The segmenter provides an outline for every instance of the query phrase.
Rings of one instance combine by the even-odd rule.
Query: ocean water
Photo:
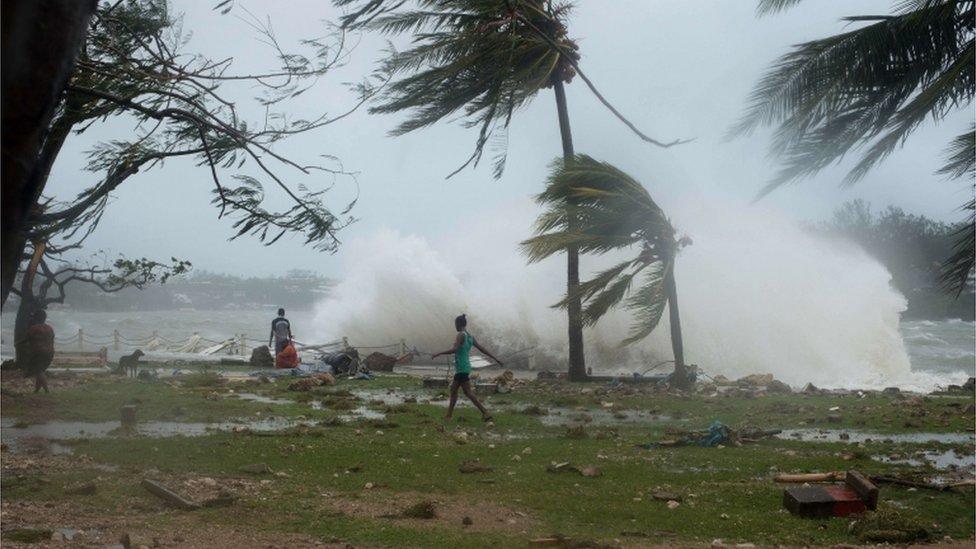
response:
[[[48,318],[60,340],[75,335],[80,327],[85,332],[86,349],[93,350],[96,343],[107,343],[111,350],[112,334],[116,329],[125,339],[136,340],[145,339],[155,331],[161,336],[173,340],[182,340],[195,333],[206,339],[221,341],[243,333],[253,344],[266,344],[274,311],[251,310],[239,311],[211,311],[93,312],[51,310]],[[937,321],[902,321],[899,328],[913,373],[922,374],[926,385],[918,389],[930,389],[976,376],[976,323],[952,319]],[[342,321],[338,318],[330,325],[322,325],[330,321],[319,311],[295,311],[288,314],[296,339],[306,343],[325,343],[341,333]],[[0,316],[1,352],[6,357],[12,353],[11,341],[14,319],[12,313]],[[350,338],[351,345],[363,347],[377,347],[396,344],[398,340],[378,335],[376,339]],[[720,364],[700,364],[704,371],[713,374],[724,373]],[[450,344],[452,334],[449,329],[444,332],[445,347]],[[614,368],[601,368],[597,362],[594,366],[595,371],[622,371]],[[131,349],[123,340],[121,353]],[[769,371],[762,364],[755,371]],[[407,346],[416,345],[408,339]],[[77,348],[74,343],[68,348]]]

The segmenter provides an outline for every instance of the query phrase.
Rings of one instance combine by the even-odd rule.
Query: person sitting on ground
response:
[[[53,360],[54,352],[54,341],[55,335],[52,327],[46,323],[46,312],[42,309],[36,309],[32,316],[31,324],[26,333],[26,363],[24,369],[24,377],[35,377],[35,394],[42,389],[49,394],[45,373]]]
[[[290,328],[290,323],[285,317],[285,309],[279,308],[277,317],[271,322],[271,333],[269,337],[269,348],[274,340],[274,354],[276,356],[282,352],[293,337]]]
[[[504,364],[481,345],[466,330],[467,324],[466,315],[463,314],[455,318],[455,327],[458,333],[452,349],[431,355],[432,359],[442,355],[454,354],[455,373],[450,388],[450,400],[445,419],[451,419],[458,397],[458,389],[461,388],[470,401],[479,409],[485,422],[491,421],[492,417],[475,395],[470,382],[470,374],[471,370],[470,353],[472,347],[476,348],[483,354],[496,362],[500,367]]]

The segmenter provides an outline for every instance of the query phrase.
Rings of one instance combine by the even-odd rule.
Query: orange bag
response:
[[[276,368],[293,368],[298,366],[300,362],[299,357],[295,348],[292,343],[288,343],[282,351],[283,352],[277,354],[276,359]]]

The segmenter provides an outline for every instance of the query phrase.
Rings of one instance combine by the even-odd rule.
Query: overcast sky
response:
[[[662,151],[640,141],[606,111],[578,79],[567,90],[576,150],[614,163],[642,180],[661,204],[702,194],[738,203],[748,202],[773,174],[777,164],[767,156],[768,132],[730,142],[723,141],[724,132],[743,112],[749,92],[768,66],[793,44],[843,30],[842,15],[888,13],[892,1],[812,0],[782,14],[757,19],[752,0],[580,0],[570,23],[570,34],[580,42],[582,67],[607,97],[645,132],[660,139],[696,138],[692,143]],[[509,162],[503,179],[492,180],[489,162],[444,180],[470,153],[476,134],[449,122],[396,139],[386,135],[398,118],[359,112],[327,128],[291,139],[277,150],[307,164],[324,154],[340,157],[346,169],[358,172],[358,202],[352,214],[360,220],[340,235],[348,245],[386,228],[436,241],[462,233],[465,226],[515,222],[505,212],[525,209],[526,198],[541,189],[549,161],[561,152],[553,95],[547,89],[516,116],[509,132]],[[302,247],[300,238],[287,238],[268,249],[249,237],[228,243],[232,229],[209,204],[212,185],[208,171],[182,160],[134,177],[118,190],[88,248],[135,256],[188,258],[199,269],[249,275],[280,274],[291,268],[307,268],[335,277],[343,274],[343,250],[332,256]],[[781,188],[763,201],[799,221],[823,219],[842,202],[861,197],[879,209],[890,204],[942,220],[959,220],[958,208],[972,190],[965,184],[935,177],[947,141],[968,127],[973,113],[967,108],[936,126],[928,124],[854,189],[838,188],[849,162],[827,170],[802,184]],[[243,22],[211,10],[214,0],[175,0],[174,11],[184,13],[184,28],[193,34],[185,49],[217,58],[235,56],[236,73],[272,67],[268,50]],[[338,14],[327,0],[237,0],[258,17],[269,16],[282,45],[294,47],[298,39],[323,34],[323,20],[334,20]],[[376,37],[364,37],[345,67],[293,102],[288,109],[297,119],[325,111],[338,113],[354,99],[340,85],[369,72],[384,42]],[[84,152],[96,142],[126,136],[131,127],[116,121],[69,140],[54,170],[48,191],[69,198],[97,176],[84,171]],[[338,209],[357,193],[357,185],[341,181],[326,199]],[[309,177],[281,168],[288,182],[315,188],[329,183],[317,175]],[[261,110],[241,92],[241,114],[260,120]],[[277,191],[271,191],[273,205],[286,206]]]

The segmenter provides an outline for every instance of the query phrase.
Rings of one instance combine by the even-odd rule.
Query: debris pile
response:
[[[378,352],[374,352],[366,357],[365,364],[368,370],[376,372],[392,372],[397,362],[397,358],[395,357]]]

